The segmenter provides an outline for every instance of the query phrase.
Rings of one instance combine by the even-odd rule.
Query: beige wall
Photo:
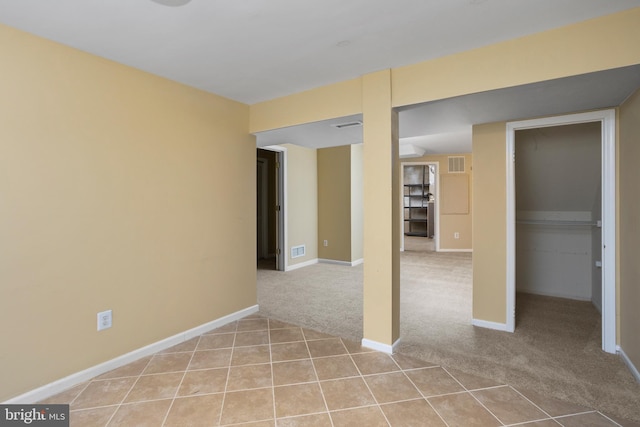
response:
[[[317,259],[318,255],[317,247],[318,243],[318,184],[317,161],[317,150],[289,144],[282,145],[287,149],[287,197],[285,201],[286,205],[288,251],[287,255],[287,262],[289,267]],[[305,245],[305,257],[291,258],[291,247]]]
[[[471,196],[473,193],[472,156],[469,152],[465,154],[437,155],[429,155],[413,158],[401,159],[401,163],[418,163],[423,162],[438,163],[438,171],[439,175],[444,175],[449,174],[448,169],[448,158],[451,156],[465,156],[465,172],[469,177],[469,184],[468,195],[461,194],[460,197],[468,197],[469,201],[469,212],[466,214],[446,214],[440,213],[440,217],[436,219],[436,228],[439,221],[440,225],[440,250],[473,250],[472,228],[473,208],[471,204]],[[459,232],[459,239],[454,238],[455,232]],[[435,200],[440,200],[443,195],[437,195]],[[399,203],[402,209],[402,197]],[[434,194],[436,190],[431,190]],[[442,193],[442,186],[440,190]]]
[[[362,260],[363,256],[364,208],[363,203],[363,144],[351,145],[351,230],[351,261],[354,262]]]
[[[0,397],[1,401],[186,330],[256,304],[255,141],[248,133],[249,107],[193,89],[5,27],[0,25],[0,52],[3,72],[0,81],[0,199],[0,337]],[[96,313],[108,309],[113,309],[113,328],[96,332]]]
[[[473,186],[475,190],[472,195],[473,223],[473,237],[474,251],[472,263],[473,273],[473,318],[498,323],[506,323],[506,157],[506,123],[492,123],[488,124],[473,126]]]
[[[637,308],[640,304],[640,265],[637,260],[640,252],[640,229],[637,222],[640,217],[640,199],[638,195],[638,184],[640,180],[640,169],[638,165],[640,161],[640,90],[639,90],[619,108],[619,195],[620,204],[619,223],[619,244],[620,276],[619,297],[620,329],[619,334],[621,347],[632,361],[636,368],[640,369],[640,312]]]
[[[318,258],[323,259],[350,262],[351,258],[351,146],[346,146],[319,149],[317,153],[318,169]],[[325,239],[329,245],[324,246]]]

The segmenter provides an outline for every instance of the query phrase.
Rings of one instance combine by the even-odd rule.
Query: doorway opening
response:
[[[590,300],[602,312],[602,349],[615,354],[615,114],[612,109],[594,112],[507,123],[507,331],[514,332],[516,325],[516,290],[574,299]],[[581,139],[579,143],[559,143],[573,130],[580,134],[589,129],[595,133],[595,146]]]
[[[285,240],[284,217],[285,213],[284,204],[284,151],[279,150],[272,147],[268,148],[264,147],[257,149],[256,195],[257,241],[257,269],[263,269],[285,271]]]
[[[402,199],[401,234],[400,251],[436,252],[439,250],[439,223],[438,206],[439,184],[439,162],[402,162],[401,167],[401,189]]]

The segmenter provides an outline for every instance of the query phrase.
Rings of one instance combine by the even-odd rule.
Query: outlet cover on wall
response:
[[[99,331],[110,328],[112,325],[112,310],[105,310],[107,311],[99,312],[97,315],[97,330]]]
[[[454,232],[454,239],[459,239],[460,235],[459,237],[459,232]]]

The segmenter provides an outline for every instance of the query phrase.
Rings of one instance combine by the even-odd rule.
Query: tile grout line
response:
[[[309,354],[309,359],[311,363],[318,386],[330,421],[332,427],[335,427],[331,414],[329,410],[325,395],[315,366],[314,359],[311,354],[310,348],[303,329],[301,327],[302,334],[304,338],[305,345]],[[344,348],[344,343],[343,346]],[[342,344],[342,340],[341,341]]]
[[[162,422],[161,426],[164,426],[172,409],[183,382],[189,369],[188,369],[191,363],[199,345],[202,339],[203,333],[198,337],[198,341],[192,352],[190,357],[189,362],[186,366],[184,372],[172,399],[171,403],[168,409]]]
[[[113,413],[109,418],[110,419],[106,422],[105,426],[108,426],[111,422],[116,413],[117,413],[130,393],[137,383],[142,375],[142,374],[147,368],[153,359],[154,354],[149,360],[145,366],[137,377],[128,391],[117,406],[116,410]]]
[[[221,421],[222,419],[224,407],[226,400],[227,389],[229,381],[231,368],[232,364],[233,356],[238,329],[239,321],[235,321],[235,326],[234,337],[233,341],[232,348],[229,360],[229,365],[227,368],[227,377],[226,377],[224,390],[222,394],[222,400],[220,408],[220,413],[218,419],[217,425],[222,425]]]
[[[413,380],[407,375],[404,369],[402,369],[402,371],[405,376],[418,391],[423,400],[427,402],[427,403],[432,409],[435,413],[442,421],[445,425],[445,426],[450,427],[446,420],[444,418],[437,410],[420,389],[421,388],[417,387]],[[409,370],[412,371],[420,369],[421,368],[416,368],[414,369]],[[432,396],[430,397],[434,397],[436,396]]]
[[[271,351],[272,346],[271,337],[271,319],[267,317],[267,334],[269,350],[269,360],[271,375],[271,385],[272,397],[273,415],[274,425],[278,424],[277,423],[277,414],[276,405],[275,388],[274,373],[272,352]]]

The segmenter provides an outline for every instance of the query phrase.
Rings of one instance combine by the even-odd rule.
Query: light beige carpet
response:
[[[438,253],[426,251],[423,242],[418,245],[419,251],[405,241],[405,251],[401,256],[401,340],[398,352],[458,370],[596,409],[615,416],[640,421],[640,387],[619,357],[600,351],[600,315],[590,303],[522,294],[517,295],[517,331],[513,334],[471,327],[471,253]],[[258,271],[258,299],[260,314],[354,340],[362,339],[362,266],[349,267],[326,264],[318,264],[290,272]]]

